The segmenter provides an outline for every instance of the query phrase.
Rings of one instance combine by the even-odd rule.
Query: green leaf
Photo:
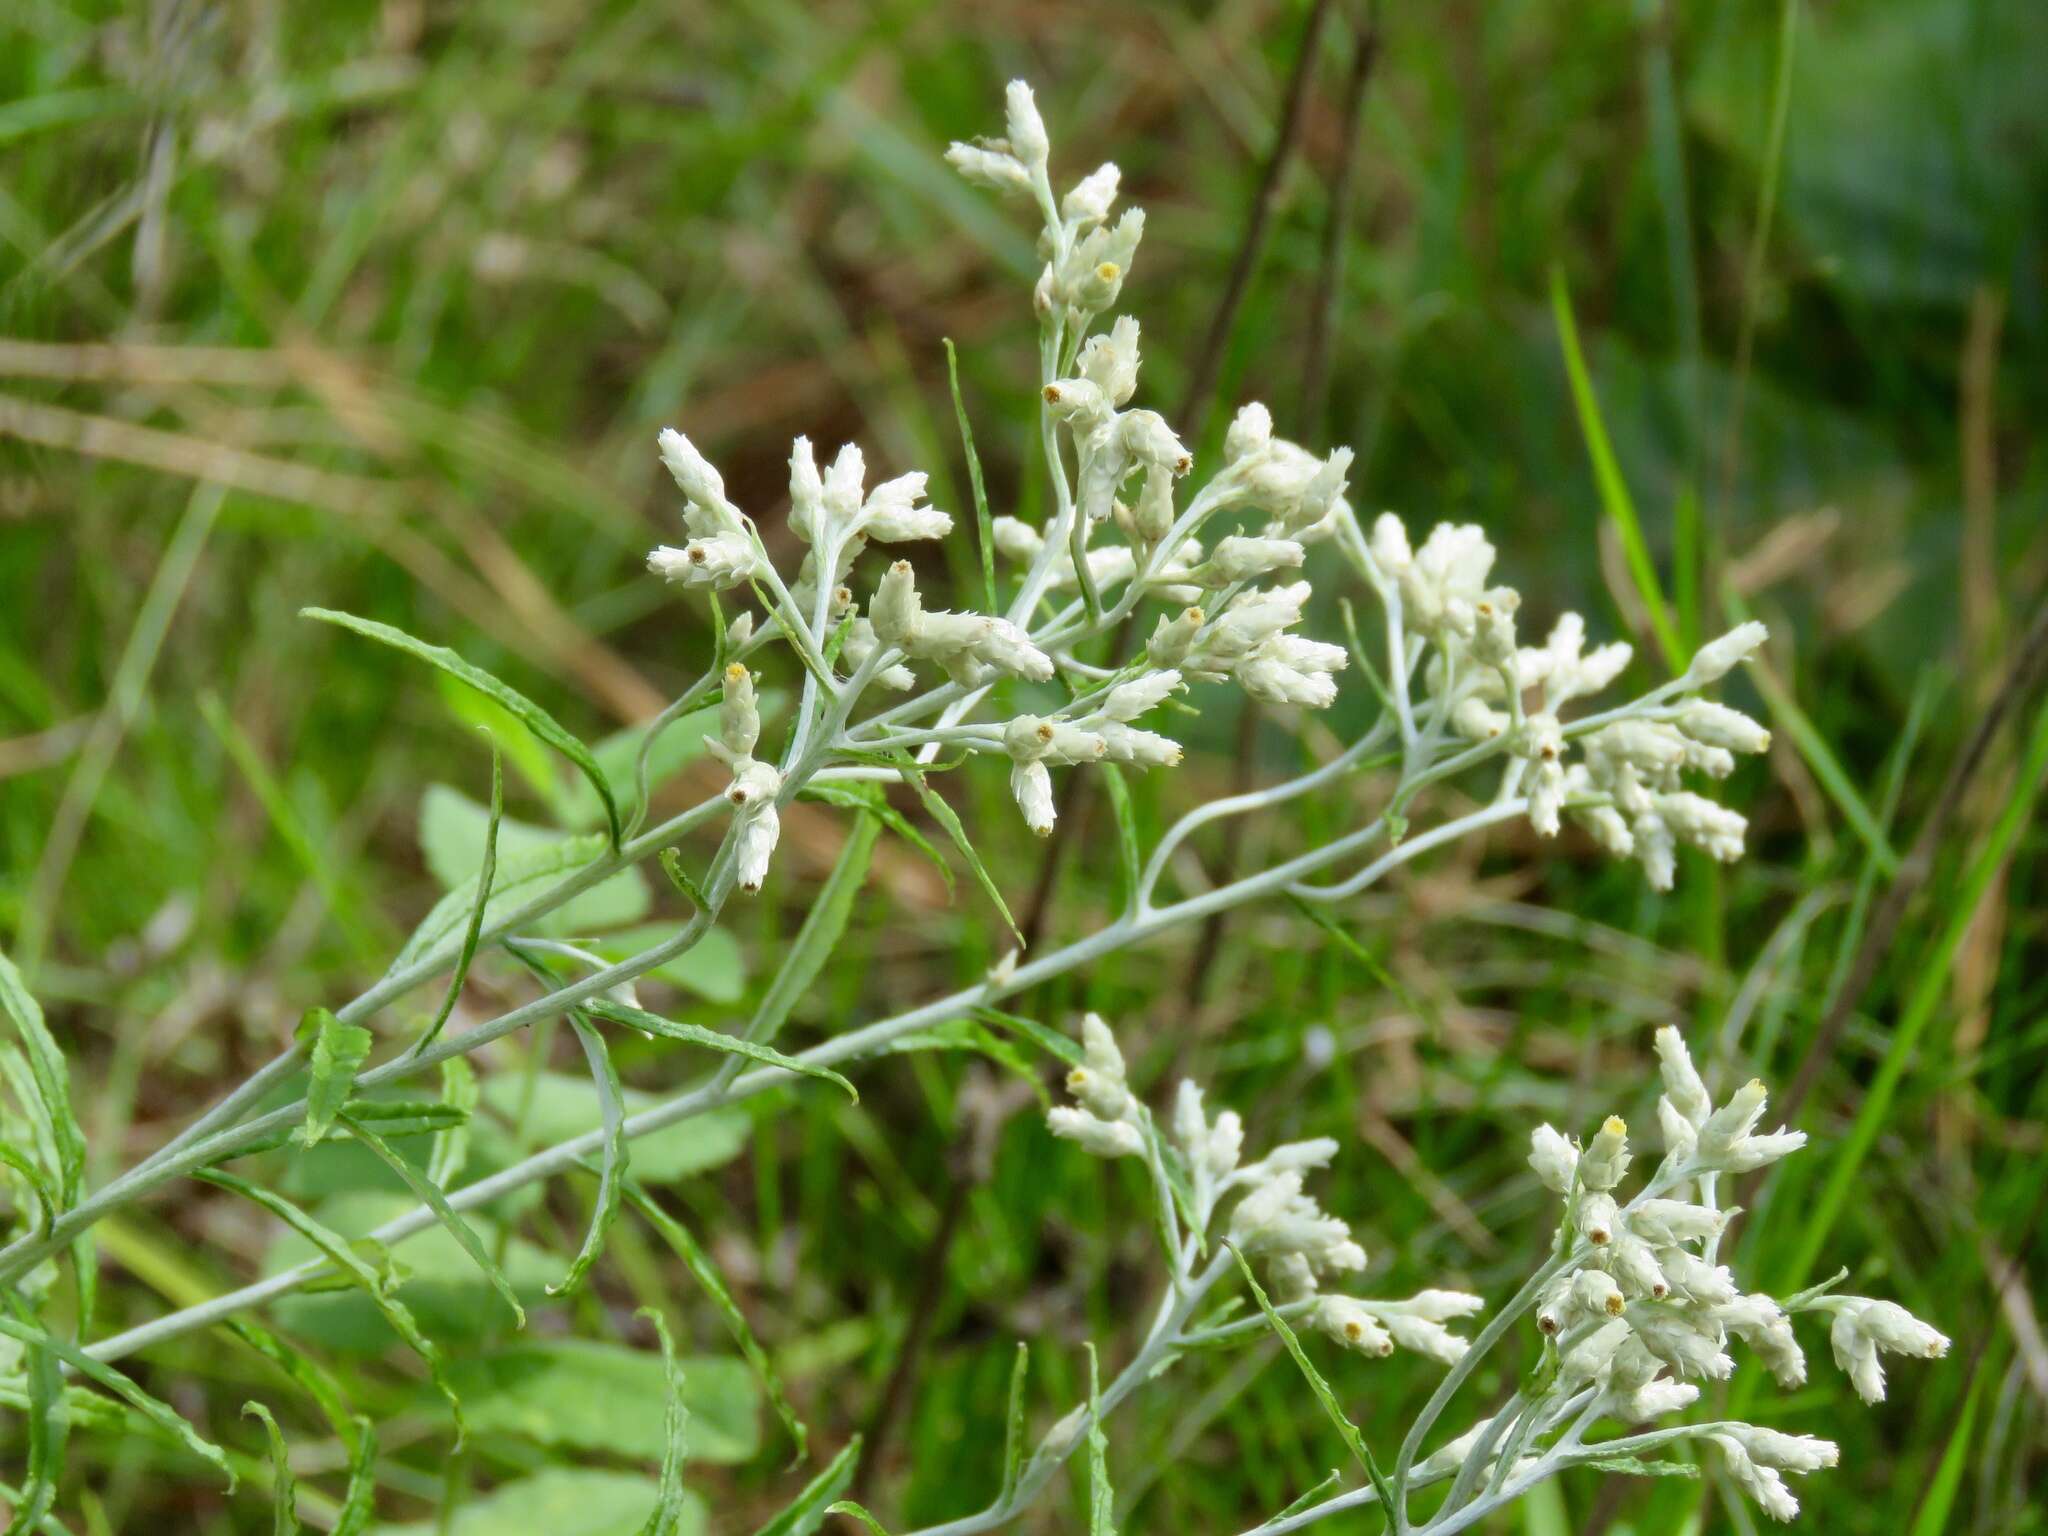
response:
[[[1227,1244],[1255,1300],[1270,1326],[1278,1336],[1346,1446],[1362,1467],[1378,1496],[1382,1510],[1392,1510],[1394,1506],[1390,1488],[1356,1427],[1344,1413],[1328,1383],[1309,1358],[1288,1322],[1274,1309],[1241,1253],[1234,1244]]]
[[[843,784],[813,784],[805,785],[801,796],[855,811],[865,811],[881,818],[884,824],[929,859],[941,873],[950,900],[955,891],[956,881],[950,865],[927,838],[887,801],[880,785],[869,783]]]
[[[1983,1393],[1992,1373],[1976,1369],[1959,1418],[1955,1423],[1926,1487],[1909,1536],[1938,1536],[1952,1529],[1951,1517],[1963,1475],[1969,1464],[1973,1432]]]
[[[343,1501],[331,1536],[361,1536],[373,1514],[376,1487],[375,1468],[378,1440],[374,1425],[366,1417],[353,1420],[353,1439],[348,1480]]]
[[[513,1312],[518,1327],[525,1327],[525,1312],[510,1283],[470,1224],[449,1204],[444,1190],[391,1148],[383,1138],[358,1119],[344,1112],[340,1119],[349,1131],[381,1159],[405,1184],[414,1197],[427,1206],[478,1267]]]
[[[1117,826],[1119,861],[1121,876],[1122,909],[1127,912],[1135,909],[1141,876],[1142,863],[1135,808],[1128,785],[1116,765],[1105,763],[1097,767]]]
[[[480,729],[504,755],[533,791],[552,806],[557,804],[562,793],[555,759],[518,718],[488,698],[473,691],[449,675],[436,672],[434,682],[443,702],[458,722]]]
[[[1341,1485],[1341,1475],[1337,1469],[1332,1469],[1325,1477],[1305,1491],[1269,1520],[1267,1524],[1278,1523],[1318,1502],[1335,1487]]]
[[[497,678],[465,660],[454,651],[424,642],[394,627],[338,611],[316,608],[301,609],[301,616],[337,625],[401,650],[436,667],[500,705],[523,723],[530,732],[569,758],[584,775],[603,804],[612,848],[616,850],[620,841],[620,814],[610,785],[591,751],[539,706]]]
[[[846,1490],[857,1467],[862,1438],[856,1434],[830,1463],[810,1482],[791,1504],[758,1529],[755,1536],[809,1536],[821,1525],[830,1505]]]
[[[941,826],[968,864],[971,873],[1021,947],[1025,940],[989,871],[969,839],[957,814],[946,800],[928,785],[926,774],[906,752],[890,755],[889,762],[913,788],[928,812]]]
[[[494,927],[541,892],[537,889],[582,869],[603,855],[604,843],[600,834],[567,839],[514,854],[509,848],[512,823],[503,823],[493,892],[485,907],[484,928]],[[391,964],[390,973],[402,971],[424,959],[463,929],[475,904],[476,879],[472,877],[448,892],[431,910]],[[615,922],[632,921],[647,909],[644,883],[634,904],[610,896],[622,875],[638,881],[638,870],[628,869],[608,878],[549,915],[566,921],[584,900],[604,893]],[[488,814],[478,807],[479,819]]]
[[[640,1473],[564,1468],[553,1468],[500,1485],[465,1502],[450,1519],[379,1525],[373,1536],[635,1536],[660,1500],[656,1481]],[[702,1501],[690,1494],[680,1536],[697,1536],[705,1527]]]
[[[648,794],[691,763],[707,754],[704,737],[717,731],[717,705],[684,713],[662,725],[648,749]],[[650,730],[658,721],[645,724],[629,727],[598,742],[593,754],[609,782],[615,787],[635,785],[638,756]],[[588,784],[580,780],[571,782],[552,804],[564,827],[578,831],[601,826],[605,809]],[[759,702],[764,720],[772,718],[776,701],[772,690]]]
[[[38,1238],[47,1237],[56,1215],[56,1196],[43,1169],[37,1162],[8,1142],[0,1141],[0,1161],[20,1175],[33,1193],[37,1210],[34,1232]]]
[[[1035,1020],[993,1008],[984,1006],[971,1010],[975,1018],[1022,1035],[1057,1060],[1070,1067],[1084,1064],[1084,1053],[1078,1043],[1071,1038]]]
[[[315,1008],[307,1011],[296,1031],[299,1042],[311,1045],[310,1079],[306,1094],[306,1113],[298,1138],[302,1146],[314,1146],[325,1136],[351,1095],[354,1079],[374,1047],[375,1037],[367,1028],[345,1022],[327,1008]]]
[[[363,1421],[351,1418],[345,1395],[332,1373],[258,1324],[246,1319],[228,1319],[225,1324],[227,1330],[272,1363],[311,1397],[339,1438],[353,1450],[356,1443],[356,1425]]]
[[[271,1496],[273,1511],[273,1536],[298,1536],[302,1529],[297,1512],[296,1483],[290,1466],[288,1449],[282,1432],[268,1408],[258,1401],[244,1402],[242,1413],[261,1419],[267,1433],[273,1477]]]
[[[977,519],[978,539],[985,586],[986,612],[999,613],[995,576],[995,547],[991,514],[982,470],[960,388],[956,353],[953,340],[943,337],[948,363],[949,385],[962,442]]]
[[[598,1098],[605,1135],[598,1196],[586,1237],[563,1280],[548,1287],[549,1296],[565,1295],[575,1291],[600,1253],[620,1205],[622,1184],[631,1158],[624,1129],[625,1114],[622,1088],[603,1038],[582,1010],[572,1010],[568,1016],[586,1057]]]
[[[661,1405],[669,1393],[668,1369],[660,1355],[615,1343],[567,1339],[522,1341],[468,1357],[451,1368],[478,1436],[515,1436],[536,1445],[577,1452],[592,1451],[642,1461],[660,1461],[670,1444]],[[689,1459],[697,1463],[739,1464],[753,1458],[760,1449],[759,1396],[746,1365],[728,1356],[685,1356],[680,1362],[682,1404],[688,1415]]]
[[[1695,1465],[1666,1459],[1646,1460],[1632,1456],[1616,1455],[1587,1461],[1581,1464],[1594,1469],[1624,1475],[1651,1477],[1666,1476],[1698,1478],[1701,1470]]]
[[[664,1442],[657,1506],[642,1529],[639,1536],[676,1536],[685,1512],[685,1495],[680,1479],[687,1446],[688,1411],[683,1399],[684,1379],[676,1359],[673,1342],[665,1320],[657,1308],[641,1308],[637,1315],[648,1318],[657,1333],[665,1371]]]
[[[423,858],[437,882],[446,890],[463,889],[465,914],[472,907],[491,823],[489,808],[452,786],[438,783],[429,785],[420,800],[418,835]],[[627,866],[570,898],[559,907],[534,921],[536,930],[567,935],[611,928],[643,918],[651,906],[651,890],[640,870]],[[502,887],[508,874],[550,849],[573,840],[593,858],[603,855],[605,845],[601,833],[571,834],[501,815],[495,836],[500,872],[496,883]]]
[[[428,1165],[427,1178],[444,1188],[451,1186],[461,1174],[467,1162],[469,1147],[469,1120],[480,1100],[474,1071],[465,1057],[455,1056],[441,1062],[442,1102],[462,1116],[457,1123],[436,1134]]]
[[[214,1466],[226,1477],[230,1492],[237,1482],[227,1458],[220,1449],[200,1436],[191,1424],[170,1407],[144,1391],[128,1377],[88,1355],[69,1342],[23,1320],[0,1313],[0,1332],[33,1349],[46,1350],[84,1377],[126,1401],[151,1422],[197,1456]]]
[[[812,901],[811,907],[782,964],[760,1002],[746,1032],[747,1040],[764,1045],[770,1044],[786,1022],[797,1001],[806,993],[839,944],[865,876],[882,825],[878,819],[863,813],[855,818],[834,868]]]
[[[711,1259],[687,1228],[661,1208],[635,1180],[627,1180],[626,1197],[682,1261],[719,1312],[731,1337],[768,1395],[773,1408],[794,1443],[796,1459],[800,1461],[807,1455],[808,1431],[787,1400],[779,1376]]]
[[[627,1026],[652,1036],[698,1045],[714,1051],[740,1056],[763,1064],[830,1083],[842,1089],[856,1103],[859,1097],[854,1085],[839,1073],[806,1063],[768,1047],[709,1028],[678,1021],[605,998],[593,998],[584,1005],[590,1014]]]
[[[26,1343],[23,1353],[27,1390],[27,1465],[23,1488],[11,1500],[15,1510],[6,1536],[24,1536],[41,1525],[53,1509],[63,1471],[70,1419],[65,1410],[63,1384],[56,1354],[45,1342]]]
[[[41,1117],[46,1120],[57,1153],[58,1193],[66,1208],[77,1200],[83,1174],[86,1144],[72,1108],[66,1065],[62,1053],[47,1027],[42,1011],[11,960],[0,950],[0,1012],[4,1012],[21,1041],[39,1097]]]
[[[1021,1340],[1017,1344],[1009,1388],[1001,1488],[997,1504],[1006,1507],[1019,1485],[1025,1461],[1026,1447],[1026,1393],[1029,1358],[1028,1346]]]
[[[708,912],[713,909],[701,889],[682,864],[679,851],[672,847],[660,851],[659,862],[664,872],[678,891],[686,897],[697,911]]]
[[[391,1281],[367,1263],[355,1246],[283,1197],[216,1169],[198,1170],[194,1177],[241,1196],[264,1208],[313,1244],[339,1272],[368,1295],[391,1327],[427,1366],[433,1382],[451,1408],[459,1446],[466,1429],[461,1404],[450,1384],[440,1351],[420,1329],[409,1308],[393,1294]]]
[[[827,1507],[826,1513],[842,1515],[859,1520],[868,1527],[873,1536],[889,1536],[888,1532],[874,1515],[861,1505],[851,1500],[840,1500]]]
[[[634,1139],[632,1154],[633,1176],[648,1185],[666,1184],[729,1162],[744,1149],[753,1124],[745,1109],[729,1108],[692,1116]],[[586,1133],[602,1125],[602,1109],[589,1076],[542,1072],[533,1078],[531,1103],[525,1106],[523,1130],[527,1145],[552,1145]],[[496,1074],[482,1081],[483,1104],[508,1122],[518,1122],[526,1087],[520,1074]],[[523,1154],[497,1126],[485,1119],[472,1126],[476,1159],[502,1167]],[[637,1114],[661,1101],[655,1095],[628,1088],[624,1101],[629,1114]]]
[[[1089,1364],[1089,1420],[1086,1438],[1088,1451],[1087,1469],[1089,1493],[1089,1536],[1115,1536],[1113,1517],[1114,1496],[1107,1465],[1107,1439],[1102,1427],[1099,1387],[1099,1368],[1096,1350],[1092,1342],[1087,1345]]]
[[[503,789],[502,757],[494,744],[492,754],[491,800],[480,868],[474,880],[476,894],[457,960],[439,1009],[414,1048],[415,1054],[426,1049],[439,1035],[459,1000],[478,946],[484,916],[496,873],[497,851],[502,815]]]
[[[641,980],[662,980],[685,989],[710,1002],[730,1005],[738,1002],[745,996],[747,967],[740,944],[729,930],[713,925],[706,928],[690,948],[646,972]],[[609,962],[620,962],[674,936],[675,929],[672,923],[651,923],[615,932],[585,943],[585,947]]]

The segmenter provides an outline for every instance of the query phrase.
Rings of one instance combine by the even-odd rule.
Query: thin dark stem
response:
[[[1321,447],[1328,428],[1328,375],[1341,312],[1343,260],[1349,233],[1364,106],[1380,48],[1380,31],[1371,3],[1364,5],[1355,25],[1352,55],[1342,98],[1340,154],[1330,179],[1328,215],[1324,226],[1320,263],[1303,368],[1304,428],[1314,433],[1309,442]]]
[[[1286,91],[1278,135],[1262,168],[1245,229],[1221,299],[1191,371],[1188,389],[1179,414],[1179,422],[1190,444],[1201,439],[1240,306],[1257,271],[1286,169],[1300,142],[1317,46],[1331,9],[1331,0],[1315,0],[1303,31]]]

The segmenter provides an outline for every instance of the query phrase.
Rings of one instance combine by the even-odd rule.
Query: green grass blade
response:
[[[761,1000],[745,1034],[748,1041],[766,1046],[778,1035],[795,1005],[813,983],[840,941],[866,873],[882,822],[870,814],[856,816],[835,866],[819,891],[781,967]]]
[[[1975,1375],[1958,1420],[1929,1481],[1918,1513],[1911,1527],[1910,1536],[1939,1536],[1952,1529],[1951,1517],[1964,1472],[1968,1464],[1971,1439],[1982,1396],[1989,1374],[1980,1367]]]
[[[625,1187],[625,1197],[680,1259],[719,1312],[731,1337],[763,1386],[774,1409],[795,1445],[795,1459],[801,1461],[807,1454],[808,1430],[790,1406],[777,1371],[747,1322],[710,1257],[687,1228],[661,1208],[643,1188],[629,1179]]]
[[[808,1064],[768,1047],[702,1026],[673,1020],[611,999],[593,998],[584,1006],[589,1013],[655,1037],[675,1040],[742,1057],[795,1074],[828,1082],[842,1089],[856,1103],[860,1097],[853,1084],[840,1073]]]
[[[268,1408],[258,1401],[244,1402],[242,1413],[260,1419],[267,1433],[273,1477],[271,1496],[273,1511],[273,1536],[300,1536],[302,1528],[297,1512],[296,1484],[290,1466],[288,1450],[282,1431]]]
[[[688,1415],[683,1398],[683,1376],[666,1321],[657,1308],[645,1307],[636,1314],[649,1320],[657,1334],[663,1359],[666,1388],[664,1406],[664,1443],[657,1503],[638,1536],[678,1536],[687,1503],[681,1480],[682,1466],[686,1456]]]
[[[980,555],[985,586],[986,612],[999,614],[995,576],[995,549],[991,514],[982,470],[959,382],[956,350],[952,338],[943,338],[948,364],[949,386],[961,437],[976,514]]]
[[[306,1013],[296,1031],[301,1045],[311,1045],[310,1076],[306,1096],[306,1115],[297,1137],[302,1145],[311,1147],[323,1139],[348,1101],[356,1075],[372,1051],[376,1037],[366,1028],[345,1022],[327,1008],[313,1008]]]
[[[1582,352],[1562,267],[1551,267],[1552,306],[1568,379],[1603,508],[1619,539],[1634,586],[1666,662],[1674,673],[1682,672],[1690,659],[1674,624],[1632,500],[1614,454]]]
[[[436,1344],[423,1333],[409,1308],[392,1293],[389,1281],[372,1267],[350,1242],[283,1197],[218,1169],[198,1170],[193,1177],[239,1195],[262,1207],[311,1242],[336,1269],[368,1295],[390,1326],[426,1365],[436,1388],[451,1406],[458,1446],[467,1432],[460,1403],[447,1376],[442,1355]]]
[[[588,747],[533,701],[448,648],[424,642],[395,627],[334,610],[305,607],[300,615],[338,626],[399,649],[438,668],[485,695],[520,719],[535,735],[570,759],[589,782],[604,806],[612,849],[618,849],[621,833],[620,815],[611,785]]]
[[[598,1196],[586,1236],[564,1279],[547,1286],[549,1296],[569,1295],[580,1284],[601,1251],[619,1209],[623,1183],[631,1159],[624,1127],[624,1096],[617,1071],[602,1036],[581,1010],[573,1010],[568,1016],[590,1068],[601,1109],[604,1149],[600,1167]]]
[[[427,1206],[483,1274],[514,1315],[517,1327],[525,1327],[525,1313],[511,1284],[474,1229],[449,1203],[444,1190],[397,1153],[383,1137],[346,1111],[340,1117],[342,1125],[398,1176],[414,1197]]]
[[[485,914],[496,876],[497,845],[502,816],[503,788],[502,755],[493,742],[490,809],[481,865],[474,882],[476,892],[466,930],[449,983],[435,1017],[414,1048],[414,1054],[424,1051],[438,1036],[457,1005],[478,947]]]
[[[822,1523],[831,1506],[850,1483],[858,1462],[862,1439],[856,1435],[806,1487],[791,1504],[758,1529],[755,1536],[810,1536]]]

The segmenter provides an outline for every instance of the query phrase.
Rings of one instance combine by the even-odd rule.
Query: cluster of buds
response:
[[[1348,665],[1345,649],[1290,632],[1300,620],[1311,590],[1306,581],[1275,588],[1248,590],[1231,599],[1214,619],[1197,606],[1171,617],[1161,616],[1149,641],[1146,655],[1156,665],[1176,668],[1189,677],[1209,682],[1233,678],[1248,695],[1265,702],[1321,709],[1336,699],[1335,673]]]
[[[723,589],[744,585],[764,575],[766,563],[754,534],[739,510],[726,498],[722,477],[681,432],[666,428],[658,435],[660,458],[685,497],[684,524],[692,539],[683,547],[659,546],[647,558],[650,571],[683,586]]]
[[[760,734],[760,720],[753,675],[743,663],[731,662],[723,673],[718,735],[705,737],[706,748],[729,768],[731,777],[725,796],[736,810],[736,881],[742,889],[752,894],[761,888],[781,829],[777,804],[784,782],[776,767],[753,756]]]
[[[1657,1106],[1667,1151],[1648,1189],[1623,1205],[1615,1195],[1632,1159],[1626,1124],[1610,1116],[1583,1147],[1546,1124],[1533,1133],[1529,1163],[1542,1183],[1566,1201],[1558,1250],[1572,1257],[1543,1291],[1535,1314],[1560,1395],[1590,1390],[1605,1413],[1626,1423],[1643,1423],[1685,1407],[1698,1397],[1697,1379],[1726,1380],[1735,1368],[1728,1344],[1739,1338],[1787,1389],[1805,1383],[1807,1366],[1786,1305],[1766,1294],[1744,1291],[1716,1253],[1729,1213],[1687,1195],[1704,1176],[1754,1170],[1798,1150],[1806,1137],[1788,1130],[1758,1133],[1767,1090],[1753,1079],[1716,1107],[1677,1030],[1666,1027],[1655,1038],[1664,1091]],[[1944,1353],[1948,1340],[1892,1303],[1821,1294],[1793,1298],[1793,1309],[1832,1311],[1835,1356],[1866,1401],[1883,1396],[1878,1349],[1927,1358]],[[1715,1429],[1732,1478],[1773,1518],[1789,1519],[1798,1507],[1782,1476],[1834,1464],[1835,1447],[1825,1441],[1738,1424]]]
[[[1171,738],[1130,724],[1183,685],[1178,671],[1169,670],[1146,674],[1108,690],[1099,710],[1071,719],[1050,719],[1028,714],[1016,716],[1002,728],[1001,747],[1011,760],[1011,790],[1030,828],[1040,836],[1050,835],[1056,820],[1049,766],[1111,761],[1142,766],[1175,766],[1181,761],[1182,746]]]
[[[936,664],[955,682],[976,687],[998,675],[1045,681],[1053,676],[1053,662],[1018,625],[995,615],[924,610],[909,561],[894,562],[877,587],[869,612],[874,638],[912,658]]]

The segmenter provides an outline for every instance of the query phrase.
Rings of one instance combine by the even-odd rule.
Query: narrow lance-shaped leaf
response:
[[[640,1536],[677,1536],[686,1506],[680,1475],[687,1448],[688,1412],[683,1400],[683,1377],[665,1319],[656,1308],[642,1308],[637,1315],[647,1318],[656,1330],[663,1358],[666,1387],[664,1413],[664,1446],[657,1502],[646,1523],[641,1527]]]
[[[350,1242],[283,1197],[215,1168],[198,1171],[194,1177],[239,1195],[264,1208],[308,1239],[345,1278],[366,1292],[395,1333],[426,1363],[433,1383],[450,1405],[459,1446],[466,1430],[460,1402],[448,1380],[443,1358],[437,1346],[422,1332],[409,1308],[392,1293],[388,1281],[371,1266]]]
[[[474,1071],[465,1057],[455,1056],[441,1062],[442,1103],[461,1114],[460,1121],[437,1133],[429,1159],[427,1177],[443,1188],[452,1186],[466,1165],[469,1147],[468,1120],[478,1104],[479,1094]]]
[[[83,1175],[85,1142],[72,1108],[66,1066],[62,1052],[49,1031],[39,1004],[28,990],[19,972],[4,952],[0,950],[0,1006],[20,1038],[58,1156],[59,1196],[66,1207],[76,1202]]]
[[[582,1281],[599,1254],[618,1212],[629,1159],[628,1144],[624,1129],[624,1095],[617,1073],[602,1037],[580,1008],[567,1015],[586,1056],[600,1103],[604,1143],[597,1202],[584,1242],[563,1279],[546,1287],[550,1297],[571,1293]]]
[[[606,998],[593,998],[584,1005],[589,1013],[657,1037],[671,1039],[750,1059],[785,1071],[831,1083],[844,1091],[856,1103],[859,1096],[853,1084],[840,1073],[806,1063],[766,1046],[702,1026],[674,1020]]]
[[[690,900],[694,908],[701,912],[709,912],[711,907],[701,888],[683,866],[680,854],[675,848],[662,849],[658,857],[663,871],[680,893]]]
[[[972,1010],[974,1017],[988,1024],[1022,1035],[1057,1060],[1070,1067],[1083,1066],[1085,1058],[1081,1047],[1071,1038],[1038,1021],[983,1005]]]
[[[804,1489],[793,1502],[759,1529],[755,1536],[810,1536],[822,1523],[831,1506],[847,1488],[858,1465],[861,1437],[856,1435]]]
[[[1142,866],[1135,808],[1128,784],[1114,765],[1104,763],[1098,769],[1117,826],[1122,906],[1126,912],[1134,910],[1137,903]]]
[[[998,1503],[1006,1506],[1019,1486],[1025,1459],[1026,1413],[1026,1393],[1029,1358],[1028,1345],[1019,1340],[1014,1358],[1009,1390],[1001,1490]]]
[[[53,1509],[64,1464],[64,1451],[70,1423],[65,1407],[62,1378],[55,1352],[41,1341],[25,1344],[24,1357],[28,1391],[27,1462],[25,1485],[12,1501],[15,1511],[6,1536],[23,1536],[39,1527]]]
[[[1089,1421],[1087,1430],[1089,1502],[1089,1536],[1115,1536],[1113,1517],[1114,1496],[1107,1465],[1107,1440],[1103,1430],[1099,1388],[1099,1368],[1096,1350],[1092,1342],[1088,1345],[1089,1369]]]
[[[968,864],[970,871],[985,895],[998,912],[1020,946],[1025,940],[1001,893],[980,856],[969,839],[958,815],[944,798],[931,788],[922,772],[906,752],[892,756],[891,764],[912,787],[927,810],[940,825]]]
[[[757,1044],[769,1044],[776,1037],[800,997],[809,989],[840,941],[864,878],[881,825],[877,819],[865,813],[856,817],[835,866],[811,906],[783,964],[764,995],[745,1036]]]
[[[426,1204],[484,1275],[514,1315],[516,1326],[524,1328],[525,1313],[510,1283],[473,1228],[450,1204],[443,1189],[401,1156],[383,1138],[358,1119],[345,1112],[340,1118],[349,1131],[391,1169],[420,1203]]]
[[[825,1513],[847,1516],[861,1521],[874,1536],[891,1536],[874,1515],[859,1503],[849,1500],[841,1500],[829,1506]]]
[[[306,1096],[306,1115],[298,1137],[303,1145],[310,1147],[319,1143],[349,1099],[356,1074],[368,1057],[375,1039],[368,1029],[344,1021],[327,1008],[317,1008],[307,1011],[296,1031],[301,1044],[311,1044],[310,1078]]]
[[[629,1179],[625,1187],[625,1197],[674,1251],[719,1312],[733,1340],[767,1393],[775,1411],[795,1445],[795,1459],[801,1461],[807,1453],[808,1430],[790,1406],[777,1372],[707,1253],[685,1226],[663,1210],[641,1186]]]
[[[414,1048],[414,1054],[424,1051],[438,1036],[457,1005],[478,947],[485,914],[496,877],[497,847],[503,801],[502,756],[494,741],[492,748],[492,774],[489,818],[480,869],[474,881],[476,893],[464,936],[446,992],[434,1018]]]
[[[159,1428],[225,1475],[230,1491],[236,1484],[231,1466],[222,1450],[200,1436],[190,1423],[169,1406],[150,1395],[128,1377],[88,1355],[69,1342],[23,1320],[0,1313],[0,1332],[30,1347],[44,1349],[88,1379],[125,1400]]]
[[[1341,1476],[1338,1470],[1332,1469],[1323,1479],[1306,1490],[1275,1515],[1267,1524],[1276,1523],[1302,1511],[1321,1500],[1328,1493],[1341,1483]]]
[[[1391,1490],[1355,1425],[1345,1415],[1333,1391],[1309,1358],[1288,1322],[1275,1310],[1254,1276],[1242,1253],[1232,1244],[1227,1244],[1268,1324],[1278,1336],[1348,1449],[1361,1466],[1380,1499],[1382,1508],[1392,1509]]]
[[[953,341],[950,337],[942,339],[947,355],[949,382],[976,512],[979,547],[984,581],[987,612],[998,613],[995,573],[995,549],[992,519],[983,474],[959,384],[957,356]]]
[[[591,751],[541,707],[493,675],[473,665],[452,650],[420,640],[391,626],[335,610],[304,608],[300,615],[345,628],[403,651],[438,668],[491,699],[519,719],[536,736],[566,756],[582,772],[604,805],[611,845],[616,851],[621,839],[620,815],[612,788]]]
[[[251,1348],[274,1364],[294,1383],[309,1395],[343,1444],[353,1449],[355,1445],[355,1424],[362,1422],[351,1418],[346,1398],[339,1383],[325,1367],[291,1347],[261,1326],[244,1318],[227,1320],[226,1328]]]
[[[265,1405],[252,1399],[243,1405],[243,1413],[260,1419],[266,1430],[269,1443],[273,1476],[271,1495],[273,1510],[273,1536],[300,1536],[302,1529],[297,1512],[296,1483],[290,1466],[288,1449],[283,1434],[274,1417]]]
[[[0,1162],[13,1169],[28,1185],[35,1199],[37,1210],[35,1232],[38,1237],[48,1236],[55,1218],[56,1196],[43,1169],[36,1161],[8,1142],[0,1141]]]
[[[374,1511],[375,1483],[375,1465],[378,1443],[375,1427],[366,1417],[354,1420],[355,1436],[348,1481],[342,1506],[331,1536],[362,1536]]]
[[[931,842],[905,817],[886,801],[880,786],[875,784],[812,784],[804,786],[803,796],[854,811],[863,811],[879,817],[889,829],[909,843],[935,865],[941,874],[950,900],[955,890],[956,880],[950,865]]]

